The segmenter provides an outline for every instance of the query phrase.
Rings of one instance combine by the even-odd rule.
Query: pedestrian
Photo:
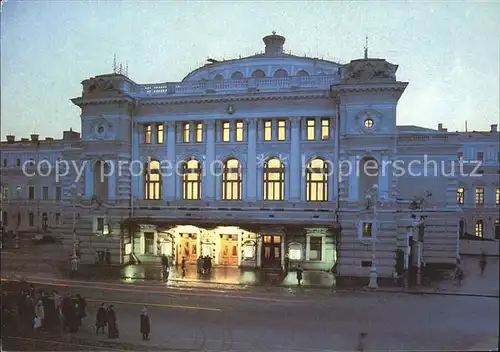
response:
[[[286,255],[284,261],[284,275],[286,276],[288,274],[290,259],[288,255]]]
[[[82,319],[84,319],[87,315],[86,310],[87,304],[84,298],[79,294],[76,295],[76,300],[78,307],[78,312],[77,310],[79,326],[81,326]]]
[[[481,251],[480,264],[480,273],[482,276],[485,270],[486,264],[487,266],[487,261],[486,254],[484,250]]]
[[[298,286],[301,286],[301,282],[303,277],[303,270],[299,264],[296,270],[296,276],[298,284]]]
[[[42,319],[40,317],[36,316],[35,316],[33,320],[33,325],[35,334],[42,326]]]
[[[104,334],[104,329],[106,325],[107,316],[105,304],[103,302],[96,313],[96,323],[95,321],[96,329],[96,334],[98,334],[102,329],[102,334]]]
[[[149,339],[150,329],[150,322],[148,314],[148,310],[144,306],[140,314],[140,331],[142,335],[143,340],[147,340]]]
[[[44,323],[45,315],[44,307],[43,304],[42,300],[39,300],[36,305],[35,308],[35,316],[39,318],[40,320],[40,326],[38,327],[42,327]]]
[[[360,332],[358,338],[358,342],[357,344],[356,351],[364,351],[365,349],[365,339],[367,335],[368,334],[364,332]]]
[[[185,257],[183,257],[181,263],[182,277],[185,277],[186,275],[186,261]]]
[[[455,279],[458,285],[461,285],[464,278],[464,274],[463,270],[461,266],[461,261],[459,260],[457,260],[454,276]]]
[[[108,329],[108,338],[118,338],[119,336],[118,330],[117,323],[116,313],[112,304],[108,308],[106,318]]]

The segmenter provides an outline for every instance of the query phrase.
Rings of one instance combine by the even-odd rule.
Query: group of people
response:
[[[84,298],[78,294],[73,296],[69,294],[62,296],[56,291],[48,292],[42,289],[36,290],[33,284],[26,288],[24,287],[17,291],[2,290],[2,316],[6,321],[9,327],[16,327],[17,331],[26,333],[32,331],[36,332],[40,330],[54,331],[59,329],[72,333],[76,333],[82,324],[82,319],[86,317],[86,310],[87,304]]]
[[[197,273],[202,275],[204,274],[208,274],[211,272],[212,266],[212,259],[209,255],[204,256],[200,255],[197,259],[196,263],[197,267]]]
[[[108,338],[119,338],[119,332],[117,322],[116,312],[113,305],[106,306],[103,302],[98,309],[96,315],[96,319],[95,323],[96,329],[96,334],[102,333],[103,334],[105,333],[105,329],[107,326],[108,334]]]

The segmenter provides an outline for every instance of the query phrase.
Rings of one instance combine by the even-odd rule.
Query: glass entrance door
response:
[[[281,268],[281,258],[282,254],[281,247],[281,236],[277,235],[263,235],[262,256],[262,268]]]

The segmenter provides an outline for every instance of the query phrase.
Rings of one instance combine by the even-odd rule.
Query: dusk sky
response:
[[[354,2],[288,2],[144,1],[32,1],[4,0],[1,15],[1,140],[10,132],[20,138],[36,132],[43,136],[62,137],[62,131],[71,128],[80,131],[80,109],[69,101],[81,94],[81,80],[112,71],[114,53],[122,63],[128,62],[130,78],[139,83],[156,83],[180,80],[192,70],[202,65],[208,57],[219,59],[251,55],[264,49],[262,37],[274,31],[286,37],[285,50],[297,54],[345,62],[362,57],[365,37],[369,35],[369,56],[383,58],[399,66],[397,78],[410,84],[399,102],[398,125],[414,124],[436,129],[439,121],[451,130],[463,129],[466,119],[470,130],[486,130],[499,120],[500,34],[500,2]]]

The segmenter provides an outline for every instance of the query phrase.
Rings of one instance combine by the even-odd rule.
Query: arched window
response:
[[[483,220],[477,220],[475,226],[475,235],[482,238],[484,235],[484,224]]]
[[[285,171],[284,165],[280,159],[276,158],[271,158],[264,164],[263,177],[263,189],[264,193],[263,196],[264,200],[284,200]]]
[[[328,165],[323,159],[315,158],[309,162],[306,172],[306,201],[328,201]]]
[[[222,200],[242,200],[242,172],[241,163],[236,159],[228,159],[224,164],[223,168],[222,181]]]
[[[461,219],[459,223],[459,237],[464,237],[466,232],[466,223],[464,219]]]
[[[252,77],[259,78],[265,77],[266,76],[264,71],[259,69],[257,70],[252,73]]]
[[[161,174],[160,165],[159,161],[155,160],[150,160],[150,162],[145,165],[144,176],[144,195],[146,200],[161,200],[162,179]]]
[[[243,73],[242,73],[238,71],[236,72],[235,72],[231,75],[231,79],[243,79],[244,77]]]
[[[223,80],[223,76],[221,74],[217,74],[216,76],[215,74],[214,80]]]
[[[500,239],[500,219],[496,219],[495,224],[494,222],[495,235],[495,239]]]
[[[296,75],[299,76],[309,76],[309,73],[308,72],[304,70],[299,70],[301,71],[298,71]]]
[[[286,77],[288,76],[288,72],[286,70],[282,69],[279,69],[275,71],[274,76],[275,77]]]
[[[201,180],[202,170],[199,161],[195,159],[191,159],[183,163],[183,167],[182,198],[185,200],[197,200],[201,199]]]

